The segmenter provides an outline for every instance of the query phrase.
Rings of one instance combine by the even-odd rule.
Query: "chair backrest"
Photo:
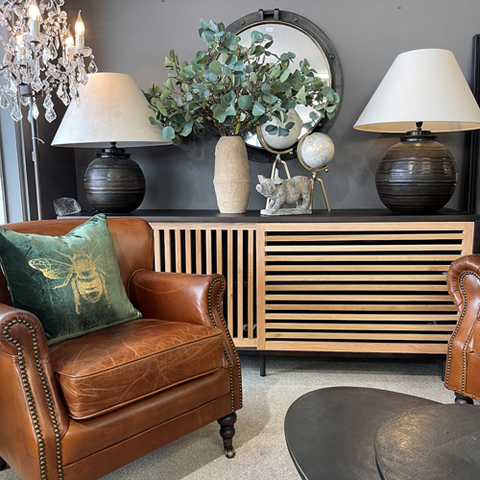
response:
[[[125,289],[132,273],[140,269],[153,270],[153,232],[150,226],[145,220],[133,217],[121,217],[119,218],[108,218],[108,226],[111,233],[122,279]],[[55,220],[43,220],[8,224],[3,226],[9,229],[22,233],[30,233],[54,236],[60,236],[64,235],[80,224],[84,223],[87,219],[72,219],[67,218]],[[0,302],[11,305],[11,301],[4,275],[0,270]]]

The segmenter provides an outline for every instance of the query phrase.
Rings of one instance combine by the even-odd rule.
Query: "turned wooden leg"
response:
[[[4,469],[6,467],[6,463],[4,459],[0,457],[0,471]]]
[[[455,392],[455,404],[463,405],[466,404],[472,404],[474,403],[472,398],[468,397],[465,396],[459,393]]]
[[[237,417],[236,413],[232,413],[216,421],[220,424],[220,434],[223,439],[226,457],[230,459],[235,456],[235,450],[232,444],[232,439],[235,434],[235,430],[234,425],[236,421]]]

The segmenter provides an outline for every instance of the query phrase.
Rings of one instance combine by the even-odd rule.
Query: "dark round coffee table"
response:
[[[291,456],[302,479],[307,480],[379,480],[379,474],[376,467],[374,445],[376,434],[381,425],[391,418],[397,416],[410,409],[425,406],[439,404],[430,400],[393,392],[368,388],[346,387],[334,387],[313,391],[297,399],[290,407],[286,414],[284,427],[287,445]]]
[[[438,480],[460,479],[465,480],[478,480],[480,476],[480,406],[466,405],[434,405],[411,410],[389,420],[379,428],[375,442],[375,453],[381,480],[403,480],[407,479]]]

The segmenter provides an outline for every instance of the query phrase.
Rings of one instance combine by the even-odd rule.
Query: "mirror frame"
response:
[[[327,133],[337,118],[342,103],[343,95],[343,73],[340,61],[337,53],[332,43],[322,30],[313,23],[301,15],[279,9],[267,10],[260,9],[257,11],[246,15],[236,20],[226,27],[226,30],[238,35],[244,31],[256,25],[270,23],[280,23],[293,27],[311,38],[313,42],[317,44],[318,48],[324,52],[331,74],[331,79],[330,86],[337,92],[340,97],[340,102],[337,107],[336,114],[333,119],[325,118],[311,130]],[[265,163],[272,163],[276,156],[263,148],[255,147],[247,145],[249,160]],[[289,160],[297,157],[294,149],[294,153],[281,156],[285,160]]]

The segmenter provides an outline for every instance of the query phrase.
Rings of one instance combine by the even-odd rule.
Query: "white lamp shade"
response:
[[[152,114],[147,101],[134,79],[130,75],[114,73],[98,73],[88,75],[88,82],[85,86],[81,85],[79,90],[80,98],[80,106],[73,101],[68,108],[52,143],[53,146],[59,146],[89,148],[109,148],[114,141],[119,148],[149,146],[165,144],[171,144],[161,138],[161,128],[150,124],[149,118]]]
[[[416,129],[416,122],[423,122],[422,129],[434,132],[448,132],[480,129],[480,109],[452,52],[439,49],[427,49],[407,52],[397,57],[354,126],[355,129],[370,132],[393,133],[403,133]]]

